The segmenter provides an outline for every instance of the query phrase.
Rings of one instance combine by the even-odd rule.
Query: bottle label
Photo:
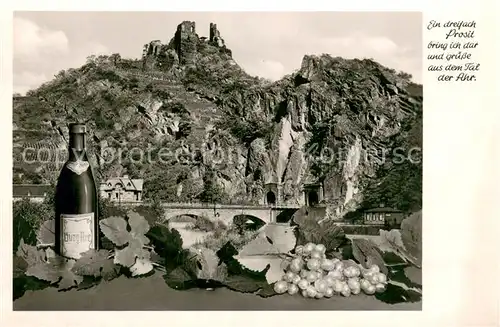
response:
[[[81,257],[81,253],[85,252],[91,249],[95,249],[94,238],[95,233],[94,226],[94,213],[88,213],[84,214],[60,214],[61,224],[61,255],[68,258],[78,259]]]
[[[67,165],[68,169],[69,169],[78,175],[82,174],[84,172],[89,168],[89,164],[87,161],[83,161],[78,159],[79,160],[77,160],[73,162],[69,162]]]

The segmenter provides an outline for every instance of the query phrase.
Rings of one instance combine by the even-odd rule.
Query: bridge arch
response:
[[[265,221],[253,215],[243,214],[238,214],[233,217],[233,223],[236,227],[242,231],[245,230],[256,230],[265,225],[266,223]]]
[[[190,223],[196,221],[196,219],[200,216],[189,214],[180,214],[176,216],[171,216],[169,220],[170,222],[181,223]]]

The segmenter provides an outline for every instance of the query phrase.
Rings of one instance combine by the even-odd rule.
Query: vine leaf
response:
[[[14,256],[13,259],[13,277],[14,279],[20,277],[22,277],[25,273],[25,272],[28,267],[28,265],[26,261],[22,258],[18,256]]]
[[[122,246],[126,244],[130,241],[131,237],[130,233],[127,230],[127,223],[125,219],[121,217],[112,217],[104,219],[99,221],[100,228],[104,235],[112,242],[117,246]]]
[[[413,283],[417,285],[422,285],[422,270],[419,268],[413,266],[409,266],[404,269],[404,272],[408,279]]]
[[[61,279],[58,285],[59,290],[67,290],[74,287],[79,285],[83,280],[83,276],[78,275],[73,272],[72,269],[75,263],[75,260],[68,260],[63,263],[59,263],[60,265],[60,271]]]
[[[49,261],[40,262],[29,266],[26,271],[26,276],[31,276],[44,281],[54,284],[58,283],[59,290],[66,290],[76,286],[83,281],[83,276],[76,275],[72,270],[76,260],[69,260],[59,256],[47,259]]]
[[[422,263],[422,210],[413,214],[407,218],[402,221],[401,226],[401,239],[404,246],[406,250],[406,255],[417,267],[421,267]]]
[[[141,240],[141,242],[145,245],[149,244],[149,239],[144,235],[149,231],[150,227],[146,219],[142,216],[135,212],[131,212],[127,214],[128,218],[128,222],[131,228],[130,234],[131,234],[133,238],[136,238]]]
[[[132,274],[132,276],[137,276],[144,275],[152,271],[153,270],[153,266],[150,260],[146,258],[137,258],[134,264],[130,268],[130,270]]]
[[[55,219],[51,219],[43,222],[40,226],[37,232],[36,236],[38,244],[55,244]]]
[[[264,285],[262,287],[256,294],[261,297],[265,298],[273,296],[278,295],[278,293],[276,293],[272,285],[268,284]]]
[[[383,259],[381,254],[375,243],[369,240],[360,238],[352,239],[352,253],[354,258],[362,265],[366,268],[368,268],[372,265],[376,265],[379,266],[381,272],[387,275],[388,274],[388,270]]]
[[[110,280],[116,277],[118,273],[118,267],[114,264],[113,260],[109,258],[110,252],[106,250],[101,250],[97,251],[92,249],[83,254],[75,263],[72,269],[75,273],[82,276],[86,276],[101,277],[105,280]]]
[[[232,275],[228,276],[224,282],[224,285],[231,290],[246,293],[253,293],[266,286],[267,284],[266,280],[257,280],[245,275],[237,274],[239,275]]]
[[[52,258],[56,258],[57,256],[57,255],[53,249],[49,247],[45,249],[46,260],[50,260]]]
[[[294,227],[283,225],[275,225],[269,224],[263,228],[257,237],[244,246],[238,253],[242,256],[261,255],[274,254],[287,253],[295,247],[296,243],[296,238],[293,231]]]
[[[28,266],[33,266],[40,263],[44,263],[45,261],[46,256],[45,251],[39,249],[35,246],[30,245],[25,243],[23,239],[21,239],[16,254],[19,257],[25,260]]]
[[[187,289],[191,288],[195,286],[195,281],[192,276],[181,267],[177,267],[169,273],[164,275],[163,277],[168,286],[174,289],[179,290]]]
[[[41,262],[33,265],[30,265],[26,271],[26,276],[32,276],[38,279],[52,283],[56,283],[60,279],[61,275],[58,266],[52,263],[45,262]]]
[[[127,267],[131,267],[135,264],[136,258],[145,259],[149,260],[150,256],[150,252],[144,249],[143,250],[143,245],[139,239],[132,239],[129,243],[129,245],[123,249],[115,249],[115,254],[114,263]]]
[[[129,268],[133,276],[142,275],[150,272],[153,268],[150,258],[150,252],[144,249],[145,245],[150,243],[150,239],[145,234],[149,232],[150,226],[146,219],[136,212],[131,211],[127,213],[127,220],[121,217],[111,217],[100,221],[101,229],[106,237],[118,247],[127,246],[123,248],[115,248],[115,251],[113,263],[119,265]]]
[[[195,253],[192,259],[196,261],[195,267],[195,271],[198,279],[207,280],[211,280],[223,282],[228,274],[226,265],[223,263],[219,264],[219,258],[216,253],[217,252],[207,248],[203,247],[190,250]]]
[[[160,261],[168,271],[172,270],[178,266],[176,258],[179,258],[183,252],[182,239],[179,232],[164,225],[155,225],[148,231],[147,235],[150,240],[155,253],[157,254],[155,260],[156,262]],[[161,260],[157,258],[161,256]]]
[[[283,258],[277,255],[250,256],[249,256],[238,255],[234,257],[241,265],[250,270],[255,271],[266,273],[264,274],[268,284],[274,283],[280,280],[285,272],[282,265]]]
[[[385,291],[381,293],[376,293],[375,296],[378,300],[390,304],[402,303],[404,302],[408,303],[421,301],[422,297],[422,294],[414,290],[404,287],[400,285],[396,285],[392,283],[388,283]]]

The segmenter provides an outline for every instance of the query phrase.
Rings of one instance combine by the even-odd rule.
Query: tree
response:
[[[222,187],[217,182],[217,176],[216,172],[212,169],[208,169],[203,178],[204,183],[204,187],[203,192],[199,195],[199,199],[203,202],[212,203],[221,203],[226,202],[226,195]]]

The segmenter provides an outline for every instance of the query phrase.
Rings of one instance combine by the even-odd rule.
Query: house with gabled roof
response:
[[[364,211],[363,216],[364,224],[375,225],[387,225],[396,226],[400,225],[402,220],[404,219],[404,212],[400,210],[393,208],[384,206],[384,204],[379,205],[381,206],[375,208],[369,209]]]
[[[46,184],[13,184],[13,201],[18,201],[23,199],[27,199],[34,202],[43,202],[53,186]]]
[[[143,179],[131,179],[127,174],[122,177],[116,177],[110,178],[105,181],[101,182],[100,187],[100,193],[102,198],[107,199],[112,202],[142,202],[143,184]]]

